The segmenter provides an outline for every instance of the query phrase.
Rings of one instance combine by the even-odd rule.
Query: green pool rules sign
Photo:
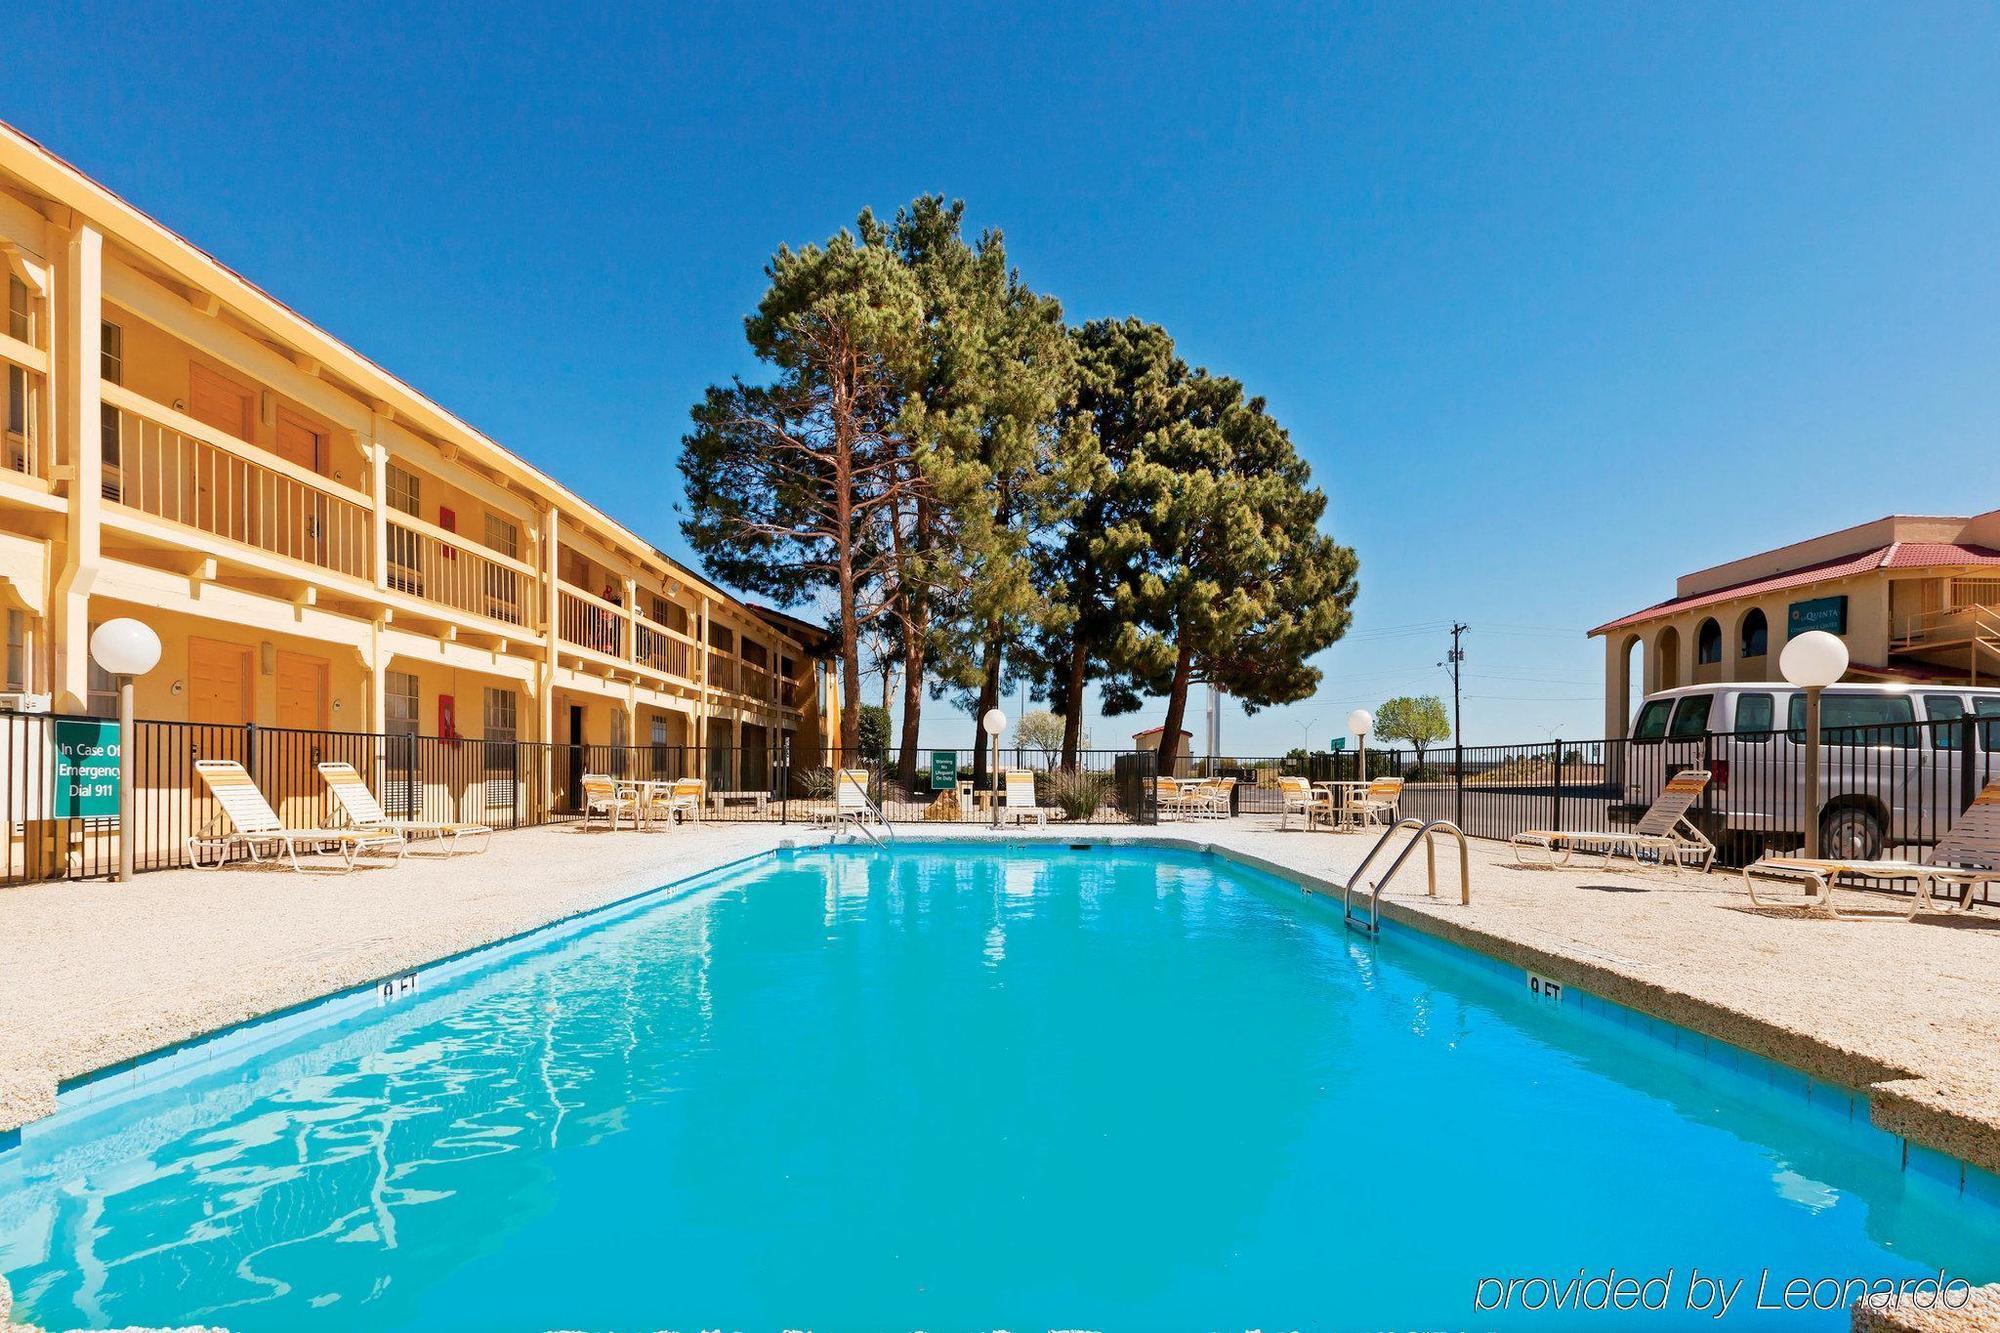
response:
[[[930,790],[939,791],[954,788],[957,782],[957,760],[955,751],[933,751],[930,760]]]
[[[54,782],[52,819],[115,817],[119,814],[120,733],[117,722],[92,719],[58,719],[54,725]]]

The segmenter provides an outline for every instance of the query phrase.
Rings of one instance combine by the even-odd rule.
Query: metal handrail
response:
[[[1437,898],[1437,868],[1433,837],[1440,832],[1448,833],[1457,840],[1460,856],[1461,905],[1469,905],[1469,848],[1464,834],[1453,822],[1443,819],[1421,820],[1410,816],[1390,825],[1352,874],[1344,889],[1343,902],[1343,920],[1346,925],[1373,935],[1379,933],[1379,902],[1382,891],[1419,844],[1426,848],[1428,879],[1428,897]],[[1416,834],[1397,856],[1381,879],[1369,886],[1369,916],[1365,924],[1357,920],[1353,908],[1352,895],[1364,872],[1393,836],[1405,828],[1416,829]]]

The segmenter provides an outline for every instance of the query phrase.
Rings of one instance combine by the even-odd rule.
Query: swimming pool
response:
[[[1664,1278],[1661,1326],[1690,1321],[1695,1276],[1746,1279],[1730,1318],[1748,1317],[1758,1279],[1921,1276],[2000,1277],[2000,1212],[1939,1174],[1909,1169],[1857,1099],[1573,993],[1555,1001],[1528,992],[1521,973],[1403,930],[1367,941],[1285,881],[1198,852],[984,844],[780,852],[443,980],[428,975],[328,1024],[242,1037],[130,1094],[83,1096],[0,1158],[0,1262],[22,1316],[58,1327],[198,1321],[257,1329],[1550,1326],[1574,1322],[1480,1279]],[[1803,1309],[1764,1317],[1844,1325],[1845,1314]]]

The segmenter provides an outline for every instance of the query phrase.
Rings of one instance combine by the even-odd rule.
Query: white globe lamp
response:
[[[1358,737],[1365,738],[1372,730],[1374,718],[1371,712],[1365,709],[1355,709],[1347,717],[1349,731]]]
[[[992,827],[997,831],[1000,821],[1001,781],[999,767],[1000,737],[1007,725],[1007,717],[1000,708],[995,707],[988,710],[981,718],[981,728],[990,739],[991,761],[991,815]]]
[[[128,882],[133,878],[135,858],[135,813],[136,799],[133,780],[133,757],[135,737],[134,702],[134,678],[152,670],[160,660],[161,644],[158,636],[147,624],[131,618],[117,618],[101,625],[90,635],[89,646],[92,659],[117,681],[119,702],[119,857],[118,882]]]
[[[1805,857],[1818,858],[1821,854],[1821,785],[1820,776],[1821,744],[1820,697],[1822,689],[1839,681],[1849,664],[1849,652],[1840,638],[1824,631],[1807,631],[1790,640],[1780,654],[1780,672],[1788,682],[1805,690],[1804,834]]]
[[[1356,708],[1347,717],[1348,730],[1357,738],[1357,762],[1356,777],[1359,782],[1366,782],[1368,778],[1366,758],[1367,740],[1374,723],[1374,716],[1369,710]]]

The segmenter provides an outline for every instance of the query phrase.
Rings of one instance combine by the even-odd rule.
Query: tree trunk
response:
[[[903,678],[903,706],[897,779],[906,790],[914,784],[918,760],[917,748],[922,698],[923,671],[921,647],[913,648],[906,645]]]
[[[1174,764],[1178,758],[1180,733],[1182,729],[1192,672],[1193,646],[1183,638],[1178,652],[1168,699],[1168,706],[1158,753],[1157,773],[1162,776],[1175,776]]]
[[[1088,646],[1080,630],[1072,646],[1063,696],[1064,718],[1064,732],[1062,746],[1062,767],[1073,770],[1077,766],[1081,744],[1081,718],[1089,653]]]
[[[988,711],[998,706],[1002,659],[1002,650],[998,623],[990,625],[985,647],[985,657],[977,705],[974,711],[975,757],[973,778],[976,789],[985,789],[989,768],[990,751],[995,739],[984,735],[983,720]]]

